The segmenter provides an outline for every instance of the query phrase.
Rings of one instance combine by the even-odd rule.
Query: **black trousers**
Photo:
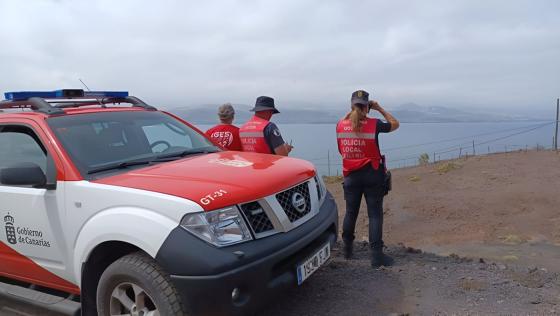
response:
[[[370,247],[374,249],[381,249],[383,245],[382,235],[383,219],[384,180],[385,174],[384,167],[381,165],[377,171],[369,164],[368,165],[345,176],[343,185],[346,204],[346,213],[344,218],[342,238],[346,242],[352,242],[355,238],[355,227],[360,207],[362,196],[365,196],[369,220],[369,239]]]

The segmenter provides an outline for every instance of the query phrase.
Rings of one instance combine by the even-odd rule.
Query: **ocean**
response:
[[[430,161],[448,159],[466,155],[483,154],[537,148],[551,148],[553,142],[554,122],[546,121],[525,121],[521,122],[433,123],[402,123],[398,130],[388,134],[380,134],[379,141],[382,153],[386,155],[389,169],[411,166],[418,164],[418,157],[425,153],[429,156]],[[290,156],[312,161],[322,175],[334,175],[341,174],[341,161],[336,142],[335,124],[278,124],[284,140],[289,143],[291,141],[294,148]],[[202,130],[206,130],[212,126],[206,125],[195,125]]]

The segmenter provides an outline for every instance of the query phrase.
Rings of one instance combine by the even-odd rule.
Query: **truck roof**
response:
[[[46,91],[33,91],[11,92],[5,93],[6,100],[0,102],[0,114],[15,115],[19,117],[24,116],[36,117],[38,115],[42,116],[79,114],[105,112],[122,111],[137,111],[148,110],[153,111],[158,109],[133,96],[129,96],[127,91],[84,91],[80,89],[62,89],[64,90]],[[121,106],[122,103],[131,105],[133,107],[125,107]],[[22,109],[22,112],[12,111],[15,109]],[[108,104],[116,105],[117,106],[107,107]]]

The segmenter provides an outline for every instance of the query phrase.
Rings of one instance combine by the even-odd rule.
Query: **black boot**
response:
[[[389,256],[384,254],[383,252],[383,248],[372,248],[371,259],[371,266],[374,268],[378,268],[382,266],[391,266],[394,262],[394,260]]]
[[[351,242],[344,241],[343,250],[343,255],[346,260],[351,259],[353,254],[353,242],[349,241]]]

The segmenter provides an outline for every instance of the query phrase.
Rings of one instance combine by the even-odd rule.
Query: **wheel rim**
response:
[[[136,284],[131,282],[124,282],[115,287],[111,295],[110,306],[110,316],[160,316],[159,311],[153,300],[146,292],[143,288]]]

